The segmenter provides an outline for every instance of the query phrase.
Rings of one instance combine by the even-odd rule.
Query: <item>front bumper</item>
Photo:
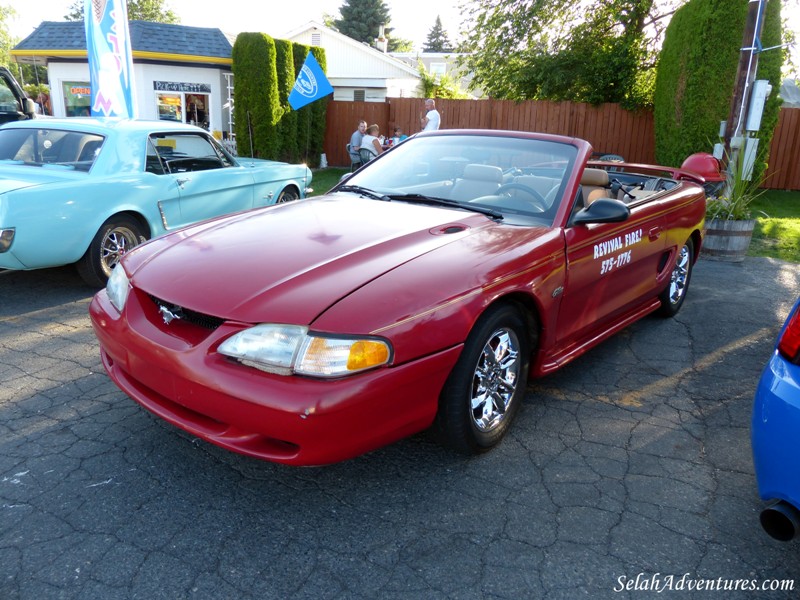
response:
[[[462,348],[458,346],[396,367],[384,368],[337,380],[322,380],[269,374],[240,364],[216,352],[219,343],[242,328],[241,324],[224,323],[211,333],[171,336],[170,327],[190,327],[180,322],[165,326],[156,313],[149,314],[146,305],[131,296],[122,316],[114,309],[103,289],[90,304],[90,317],[100,344],[103,364],[113,381],[138,403],[162,418],[196,436],[226,449],[261,459],[294,465],[321,465],[348,459],[388,444],[431,426],[437,410],[439,394]]]
[[[800,366],[789,363],[776,351],[762,373],[756,393],[752,418],[752,445],[755,469],[759,492],[763,501],[784,500],[800,510]]]

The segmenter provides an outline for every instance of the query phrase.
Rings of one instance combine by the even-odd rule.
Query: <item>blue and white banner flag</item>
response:
[[[293,89],[289,96],[288,100],[291,107],[296,111],[306,105],[332,93],[334,90],[312,52],[309,52],[294,85]]]
[[[84,15],[91,88],[91,116],[136,117],[133,77],[132,57],[126,0],[84,0]]]

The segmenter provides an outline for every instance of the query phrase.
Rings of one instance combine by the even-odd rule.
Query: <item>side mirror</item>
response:
[[[26,97],[22,99],[22,104],[23,112],[27,118],[33,118],[36,113],[36,103],[30,97]]]
[[[627,220],[630,215],[630,209],[621,201],[609,198],[601,198],[591,203],[589,206],[579,211],[575,216],[572,221],[574,225],[584,224],[621,222]]]

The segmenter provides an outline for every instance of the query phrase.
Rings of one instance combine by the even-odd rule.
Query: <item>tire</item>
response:
[[[276,204],[286,203],[297,200],[300,198],[298,191],[293,187],[287,187],[282,190],[279,195],[275,203]]]
[[[104,286],[112,270],[124,254],[147,239],[139,222],[129,216],[115,215],[110,218],[101,226],[83,257],[76,264],[78,273],[87,284],[94,287],[100,287]]]
[[[660,295],[659,298],[661,305],[658,310],[658,314],[663,317],[674,317],[679,311],[686,297],[690,282],[694,258],[694,252],[692,239],[688,239],[679,251],[674,268],[670,277],[670,282]]]
[[[499,443],[507,431],[524,398],[527,382],[531,348],[531,344],[525,319],[516,308],[508,304],[502,304],[491,308],[480,318],[469,335],[459,358],[448,378],[440,397],[436,423],[437,432],[444,443],[464,454],[475,454],[489,450]]]

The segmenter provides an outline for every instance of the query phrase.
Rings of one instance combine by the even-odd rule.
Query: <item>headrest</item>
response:
[[[469,164],[464,167],[463,177],[466,179],[493,182],[500,184],[503,178],[503,173],[501,168],[496,166],[477,164]]]
[[[581,180],[581,185],[608,187],[610,183],[608,172],[602,169],[592,168],[586,168],[583,172]]]

